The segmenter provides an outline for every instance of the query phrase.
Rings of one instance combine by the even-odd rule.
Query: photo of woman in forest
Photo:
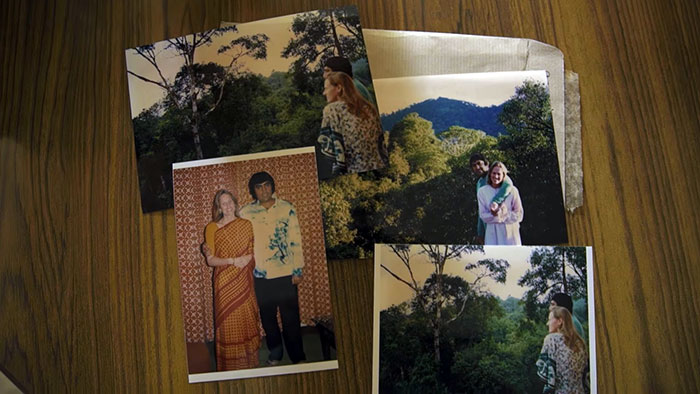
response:
[[[577,247],[414,244],[379,244],[375,245],[374,283],[373,392],[389,394],[440,393],[596,393],[595,326],[594,294],[592,275],[592,248]],[[558,303],[566,305],[558,294],[569,294],[571,311]],[[578,317],[583,334],[577,334],[571,315]]]
[[[522,245],[519,229],[523,218],[523,208],[518,189],[511,185],[509,194],[501,204],[492,203],[493,197],[495,196],[508,173],[507,169],[502,162],[496,161],[491,165],[487,177],[487,184],[479,189],[477,195],[479,210],[479,216],[486,225],[484,240],[484,245]]]
[[[322,94],[324,68],[330,58],[343,59],[343,65],[371,101],[374,93],[358,11],[356,5],[298,13],[245,23],[224,23],[221,28],[190,34],[132,48],[125,51],[134,138],[143,213],[174,207],[171,164],[181,162],[312,146],[317,142],[325,99]],[[330,66],[339,65],[330,60]]]
[[[359,94],[351,77],[342,72],[330,72],[325,80],[323,93],[328,103],[323,109],[322,128],[329,128],[336,134],[341,135],[344,142],[344,157],[348,173],[358,173],[382,168],[387,165],[386,152],[383,132],[378,113],[375,107]]]
[[[584,393],[585,369],[588,358],[584,341],[574,328],[571,313],[564,307],[556,306],[551,308],[547,323],[549,334],[545,337],[542,349],[536,364],[538,376],[545,382],[544,393]]]
[[[261,344],[259,311],[255,295],[253,281],[253,270],[255,266],[253,255],[254,245],[253,228],[251,222],[239,217],[237,200],[231,192],[221,189],[216,192],[212,208],[212,221],[205,227],[205,243],[201,246],[208,265],[214,267],[214,304],[217,371],[245,369],[257,367],[259,362],[259,349]]]

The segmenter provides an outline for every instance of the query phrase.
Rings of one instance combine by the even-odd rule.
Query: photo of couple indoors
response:
[[[274,366],[281,363],[283,355],[283,342],[292,364],[306,361],[302,339],[297,286],[302,282],[304,263],[299,223],[295,208],[291,203],[275,196],[275,180],[266,172],[259,172],[252,175],[249,182],[249,191],[254,201],[240,208],[233,193],[223,189],[216,192],[212,206],[212,220],[205,228],[205,241],[201,247],[207,264],[214,268],[214,303],[216,367],[220,371],[255,368],[259,366],[259,353],[261,346],[261,325],[265,334],[266,347],[269,352],[265,365]],[[282,330],[278,327],[277,310],[282,320]]]

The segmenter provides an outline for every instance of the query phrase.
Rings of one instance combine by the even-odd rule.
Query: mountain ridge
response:
[[[381,114],[382,127],[386,130],[390,130],[402,119],[408,114],[415,112],[422,118],[432,122],[436,135],[446,130],[451,126],[457,126],[484,131],[487,135],[496,136],[505,132],[503,125],[498,121],[498,117],[502,111],[503,104],[485,107],[466,101],[441,97],[428,99],[388,114]]]

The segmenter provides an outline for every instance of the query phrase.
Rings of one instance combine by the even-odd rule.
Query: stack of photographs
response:
[[[568,243],[560,174],[546,71],[526,71],[433,75],[372,79],[369,64],[392,59],[368,59],[356,7],[343,7],[238,24],[129,49],[126,55],[142,211],[148,213],[174,207],[184,325],[190,383],[337,369],[336,338],[330,296],[327,259],[375,258],[374,392],[493,392],[595,389],[595,372],[591,250],[586,248],[523,245],[555,245]]]

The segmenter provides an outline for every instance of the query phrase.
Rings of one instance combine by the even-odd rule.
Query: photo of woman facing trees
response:
[[[374,392],[389,393],[542,393],[545,389],[560,392],[581,392],[596,387],[589,377],[595,366],[590,343],[594,343],[593,301],[590,275],[592,267],[592,250],[584,247],[546,247],[451,245],[382,245],[375,248]],[[577,333],[572,323],[573,317],[580,322],[582,335]],[[572,350],[553,344],[558,342],[562,344],[571,342]],[[571,299],[571,305],[561,302],[565,298]],[[571,371],[563,377],[563,371]]]
[[[133,127],[143,212],[149,212],[173,207],[171,163],[291,148],[313,146],[319,136],[326,99],[323,95],[324,86],[323,65],[330,57],[342,57],[352,63],[353,77],[374,94],[357,8],[351,7],[314,11],[225,27],[128,49],[126,55]]]

